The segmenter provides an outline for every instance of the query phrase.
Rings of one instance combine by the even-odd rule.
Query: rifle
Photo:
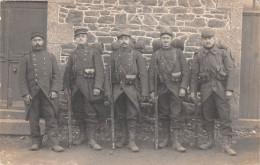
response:
[[[158,74],[157,57],[155,60],[155,78],[154,82],[155,86],[154,91],[154,107],[155,123],[155,148],[157,151],[158,147],[158,135],[159,137],[158,132],[158,97],[157,84],[158,86],[157,81]]]
[[[68,120],[68,145],[70,149],[72,146],[73,137],[72,136],[72,124],[71,109],[71,92],[68,88],[67,90],[66,88],[65,93],[67,96],[67,102],[68,114],[67,112]]]
[[[113,89],[112,73],[111,65],[111,61],[110,60],[109,71],[109,79],[111,95],[109,99],[110,103],[111,115],[111,134],[112,150],[116,149],[115,148],[115,126],[114,111],[114,104]]]

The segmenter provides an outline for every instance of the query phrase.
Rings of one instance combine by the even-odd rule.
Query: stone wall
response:
[[[62,69],[66,62],[66,58],[71,50],[75,49],[75,44],[73,44],[73,30],[84,26],[89,29],[89,40],[91,43],[98,42],[104,43],[106,53],[111,52],[110,43],[116,41],[116,37],[120,30],[124,29],[128,29],[131,33],[134,40],[145,42],[145,56],[149,58],[152,51],[152,41],[159,38],[159,29],[165,27],[169,27],[173,30],[175,38],[182,39],[185,43],[185,47],[184,54],[187,59],[192,59],[193,54],[200,46],[200,33],[203,28],[214,28],[217,38],[225,42],[231,49],[236,61],[236,76],[237,80],[235,96],[238,103],[239,97],[239,85],[240,71],[242,24],[242,0],[62,0],[49,0],[48,9],[48,49],[55,54],[60,60]],[[233,118],[238,118],[238,106],[232,101]]]

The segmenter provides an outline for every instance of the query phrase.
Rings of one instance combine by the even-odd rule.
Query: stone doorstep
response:
[[[24,120],[25,119],[0,119],[0,135],[30,135],[30,129],[29,122]],[[40,121],[41,133],[42,134],[44,134],[45,130],[45,121],[41,119]]]
[[[260,119],[236,119],[238,120],[233,119],[232,122],[232,126],[235,128],[258,128],[256,127],[260,128]]]
[[[0,119],[22,119],[20,120],[25,119],[25,111],[23,110],[5,109],[0,109]]]

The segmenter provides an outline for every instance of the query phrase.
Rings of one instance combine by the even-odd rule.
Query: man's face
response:
[[[163,48],[169,48],[171,45],[172,40],[172,36],[171,36],[167,34],[163,34],[160,38],[161,43]]]
[[[210,36],[211,37],[202,37],[202,42],[204,47],[209,48],[210,48],[214,45],[215,39],[214,41],[214,37]]]
[[[87,40],[87,35],[85,34],[79,34],[75,36],[75,39],[77,43],[78,44],[83,45],[81,44],[86,44]]]
[[[31,41],[32,45],[32,49],[35,50],[42,50],[43,49],[44,41],[42,37],[38,36],[37,36],[33,38],[32,39]]]
[[[121,45],[121,47],[125,48],[128,47],[128,46],[130,42],[130,37],[128,36],[121,36],[119,39],[119,41]]]

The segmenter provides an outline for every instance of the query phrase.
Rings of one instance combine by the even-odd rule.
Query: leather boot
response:
[[[73,140],[73,145],[77,146],[86,142],[86,127],[85,123],[80,123],[79,125],[80,135],[79,133],[79,138],[74,141]]]
[[[34,144],[32,144],[30,148],[31,151],[35,151],[40,149],[40,144],[36,143]]]
[[[164,138],[162,142],[160,144],[159,142],[159,146],[158,144],[159,148],[163,148],[167,147],[170,142],[170,121],[161,121],[163,129]]]
[[[62,146],[61,148],[61,146],[57,144],[53,146],[52,145],[51,149],[56,152],[63,152],[64,150]]]
[[[122,136],[119,142],[115,144],[116,147],[121,148],[127,145],[128,141],[128,133],[127,124],[126,120],[124,120],[120,121],[120,122],[122,134]]]
[[[135,140],[135,128],[132,128],[128,130],[129,132],[129,145],[128,146],[132,152],[138,152],[139,151],[139,147],[136,145]]]
[[[94,150],[100,150],[103,148],[98,144],[97,143],[95,139],[94,139],[96,132],[96,124],[87,124],[89,125],[88,128],[88,133],[87,131],[88,139],[88,146]]]
[[[230,136],[223,136],[223,145],[224,153],[225,151],[228,155],[232,156],[236,156],[236,154],[235,150],[231,148],[232,141],[232,137]]]
[[[185,152],[186,150],[186,148],[185,148],[180,144],[179,139],[180,130],[174,130],[173,142],[172,145],[173,149],[174,149],[179,152]]]
[[[214,131],[208,131],[207,134],[207,142],[199,146],[200,149],[205,150],[212,148],[215,144],[214,141]]]

